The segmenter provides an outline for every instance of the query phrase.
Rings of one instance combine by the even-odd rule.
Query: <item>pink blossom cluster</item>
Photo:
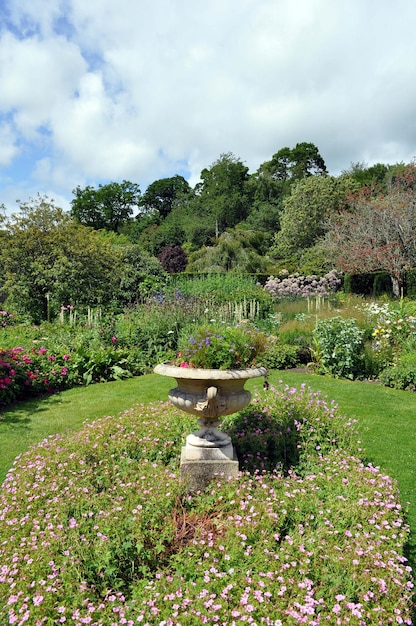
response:
[[[274,299],[289,297],[295,298],[300,297],[307,298],[311,298],[319,296],[326,296],[337,291],[341,284],[341,279],[335,270],[333,270],[321,277],[315,275],[305,276],[295,273],[289,275],[287,271],[282,271],[278,277],[269,276],[265,284],[265,290],[269,292]]]
[[[14,322],[14,315],[3,310],[1,310],[0,313],[0,326],[6,327]]]
[[[215,624],[230,626],[242,624],[283,626],[328,624],[362,626],[373,624],[411,624],[412,578],[403,550],[408,534],[395,483],[378,468],[366,464],[341,447],[319,457],[307,473],[244,472],[234,481],[219,476],[203,493],[189,494],[179,476],[178,460],[183,437],[194,426],[193,417],[181,414],[166,403],[135,407],[113,419],[109,417],[87,425],[77,435],[50,437],[18,459],[0,490],[0,522],[2,529],[0,548],[0,624],[68,624],[89,626]],[[296,393],[286,395],[295,403]]]
[[[66,386],[65,379],[68,374],[67,362],[70,358],[69,353],[58,357],[54,353],[48,354],[48,350],[43,346],[39,348],[33,348],[31,353],[26,352],[22,347],[18,346],[10,349],[0,349],[0,406],[25,396],[30,391],[50,391]]]

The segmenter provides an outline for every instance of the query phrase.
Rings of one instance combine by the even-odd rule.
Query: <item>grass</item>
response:
[[[416,499],[415,495],[416,471],[414,460],[416,453],[415,427],[416,423],[416,395],[409,392],[400,391],[369,383],[332,379],[311,374],[277,371],[271,373],[270,382],[280,381],[297,388],[303,383],[338,403],[341,412],[357,420],[366,460],[382,468],[385,472],[398,481],[403,505],[409,502],[409,521],[413,536],[409,549],[409,558],[416,567]],[[72,389],[43,399],[19,403],[2,411],[0,422],[0,482],[2,482],[15,457],[26,450],[30,444],[39,442],[49,435],[79,429],[84,421],[91,421],[99,417],[115,415],[137,404],[167,399],[167,392],[172,386],[172,380],[152,374],[147,376]],[[259,385],[259,380],[248,381],[247,388],[252,389]]]

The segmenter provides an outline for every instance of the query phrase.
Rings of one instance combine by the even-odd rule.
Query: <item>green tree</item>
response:
[[[195,252],[190,255],[187,271],[194,272],[226,272],[230,271],[236,273],[260,273],[267,272],[270,265],[270,260],[262,254],[264,234],[257,232],[235,228],[227,231],[221,234],[213,246],[206,246]]]
[[[280,221],[281,229],[276,235],[271,253],[278,258],[283,258],[299,253],[304,249],[313,246],[319,238],[325,234],[328,219],[331,214],[345,208],[348,196],[359,186],[350,177],[312,176],[298,181],[292,188],[291,194],[283,200],[283,210]]]
[[[109,231],[118,232],[121,226],[129,220],[133,213],[133,209],[139,207],[141,195],[139,185],[125,180],[121,183],[112,182],[105,185],[99,185],[97,190],[90,186],[82,189],[78,186],[72,193],[76,196],[71,202],[71,215],[78,223],[97,229],[104,229]]]
[[[185,240],[185,233],[180,222],[173,220],[168,218],[161,223],[151,225],[143,230],[137,240],[137,243],[150,254],[157,257],[164,247],[169,246],[180,246]]]
[[[160,286],[165,284],[166,277],[166,273],[158,259],[146,251],[139,245],[131,244],[120,246],[120,252],[122,256],[123,270],[120,277],[119,288],[119,293],[117,299],[119,306],[130,306],[142,302],[154,291],[158,290]]]
[[[166,218],[171,211],[176,200],[181,197],[191,195],[192,189],[186,180],[180,174],[173,177],[161,179],[150,184],[143,195],[140,202],[140,207],[146,212],[157,210],[162,219]]]
[[[197,189],[200,200],[199,205],[202,211],[207,215],[215,229],[216,236],[226,228],[233,227],[246,218],[249,207],[249,203],[247,183],[248,179],[248,167],[231,153],[225,153],[220,155],[219,159],[212,164],[210,168],[202,170],[201,175],[202,182]]]
[[[262,164],[259,170],[260,174],[267,175],[276,181],[286,182],[297,181],[310,176],[322,176],[327,174],[326,165],[316,146],[312,143],[303,142],[298,144],[292,149],[286,147],[281,149],[273,155],[271,160]]]
[[[62,305],[90,305],[107,304],[113,300],[120,281],[121,265],[119,248],[109,235],[78,224],[66,213],[46,197],[38,196],[35,200],[20,204],[20,211],[5,220],[0,255],[0,265],[4,279],[3,292],[9,304],[18,312],[31,315],[36,323],[56,314]]]

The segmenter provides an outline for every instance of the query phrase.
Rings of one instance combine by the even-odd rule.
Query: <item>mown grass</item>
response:
[[[403,505],[409,503],[408,517],[412,532],[412,538],[409,556],[416,567],[416,466],[414,462],[416,455],[416,395],[409,392],[400,391],[365,382],[338,380],[317,375],[286,371],[273,371],[270,376],[270,382],[275,383],[280,380],[293,387],[298,387],[303,383],[337,402],[342,413],[356,419],[363,447],[363,456],[398,481]],[[84,421],[91,421],[100,417],[115,415],[137,404],[167,399],[167,393],[175,381],[152,374],[136,378],[71,389],[49,397],[20,403],[2,410],[0,421],[0,482],[2,482],[15,457],[26,450],[29,445],[39,442],[49,435],[78,430]],[[260,385],[259,381],[253,380],[248,383],[247,388],[253,388]]]

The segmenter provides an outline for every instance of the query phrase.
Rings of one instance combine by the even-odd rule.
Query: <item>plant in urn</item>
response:
[[[266,339],[264,334],[246,323],[237,326],[226,328],[219,332],[212,328],[201,328],[181,346],[175,363],[157,365],[154,371],[159,374],[176,378],[177,387],[169,391],[169,399],[178,408],[199,417],[199,430],[187,436],[185,448],[182,452],[182,464],[194,461],[219,462],[236,461],[230,437],[218,429],[221,417],[241,410],[251,401],[251,393],[243,387],[248,379],[267,375],[267,369],[258,365],[258,358],[265,351]]]

